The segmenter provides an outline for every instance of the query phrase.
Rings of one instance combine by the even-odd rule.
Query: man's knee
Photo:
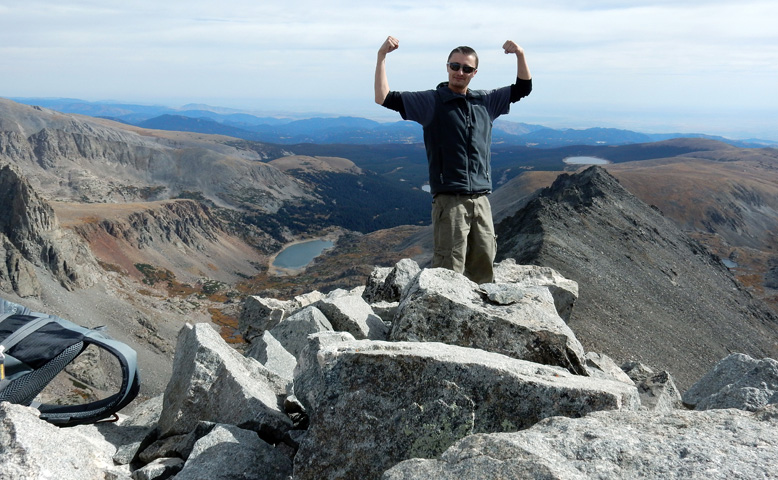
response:
[[[472,222],[468,242],[469,250],[465,267],[465,273],[469,278],[477,283],[491,283],[494,277],[493,266],[497,247],[490,205],[488,200],[485,196],[477,199],[476,215]]]

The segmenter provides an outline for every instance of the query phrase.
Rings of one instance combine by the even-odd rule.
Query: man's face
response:
[[[458,71],[454,71],[448,64],[447,67],[449,82],[449,88],[458,93],[465,93],[472,78],[477,72],[474,70],[470,73],[465,73],[463,68],[460,67]],[[457,63],[464,67],[471,67],[475,69],[476,65],[476,59],[474,55],[467,55],[456,52],[447,60],[449,64],[453,63]]]

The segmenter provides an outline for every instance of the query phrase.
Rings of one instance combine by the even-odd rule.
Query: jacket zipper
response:
[[[473,129],[472,116],[472,107],[470,103],[466,101],[467,110],[466,117],[467,138],[466,161],[468,190],[472,192],[472,182],[474,165],[472,165],[471,157]]]

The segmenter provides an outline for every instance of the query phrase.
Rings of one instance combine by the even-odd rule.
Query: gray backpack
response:
[[[33,312],[26,307],[0,299],[0,383],[0,400],[35,407],[40,411],[42,419],[61,426],[69,426],[95,422],[112,416],[124,407],[137,396],[140,386],[136,352],[125,344],[107,336],[101,329],[89,329],[52,315]],[[122,372],[122,380],[119,392],[104,399],[80,405],[61,405],[33,403],[35,398],[57,374],[90,345],[94,345],[107,351],[118,359]]]

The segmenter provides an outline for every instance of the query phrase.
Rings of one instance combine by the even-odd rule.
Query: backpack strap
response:
[[[43,331],[51,331],[51,324],[56,324],[57,317],[32,312],[18,308],[7,309],[5,304],[1,307],[6,313],[0,316],[0,325],[7,336],[0,341],[0,400],[29,406],[33,400],[60,371],[84,350],[81,332],[67,338],[58,337],[58,343],[50,345],[42,350],[38,346],[38,352],[32,353],[25,344],[38,345],[41,337],[37,333]],[[11,351],[16,347],[23,347],[21,360],[17,352],[6,355],[6,351]],[[36,361],[34,367],[26,362],[41,359],[43,363]],[[42,353],[56,354],[53,358],[46,358]],[[4,323],[12,321],[10,331]]]
[[[118,361],[121,367],[122,375],[122,382],[118,392],[104,399],[80,405],[72,405],[68,406],[45,404],[34,405],[41,413],[40,418],[57,425],[68,426],[95,422],[110,416],[130,403],[139,394],[140,384],[140,377],[137,365],[137,353],[127,345],[104,334],[102,328],[90,329],[78,326],[66,320],[57,319],[58,322],[63,322],[68,328],[84,330],[85,349],[88,344],[93,344],[111,353]]]
[[[34,320],[31,320],[8,336],[4,340],[0,340],[0,344],[7,351],[33,333],[44,326],[55,321],[51,316],[38,314],[28,314],[28,316],[38,317]],[[11,316],[15,315],[17,313],[6,313],[0,317],[0,323]]]
[[[5,366],[6,358],[5,352],[9,350],[17,344],[39,329],[53,321],[51,317],[38,314],[31,314],[27,316],[38,317],[34,320],[30,321],[4,339],[0,340],[0,393],[11,383],[6,378],[6,370]],[[5,320],[10,317],[17,314],[14,310],[13,311],[0,315],[0,325]]]

